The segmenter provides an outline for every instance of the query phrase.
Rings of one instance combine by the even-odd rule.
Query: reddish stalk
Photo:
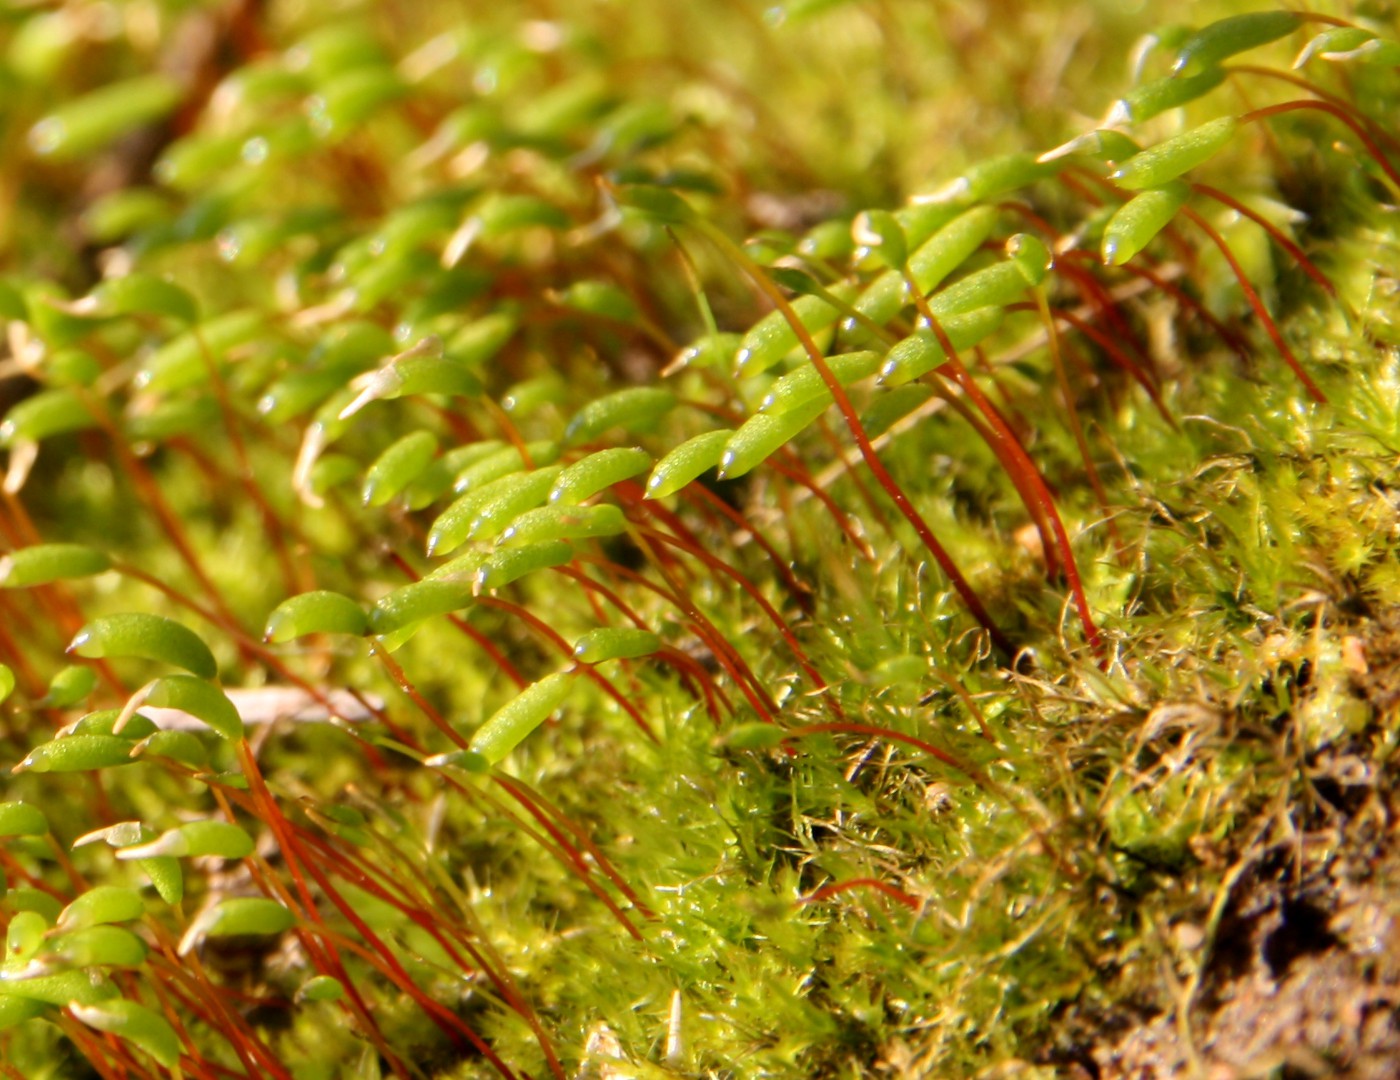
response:
[[[1014,656],[1016,649],[994,621],[982,601],[923,518],[880,460],[845,389],[831,370],[822,351],[780,290],[742,250],[717,229],[705,228],[704,232],[740,265],[769,300],[780,310],[827,387],[855,440],[863,459],[881,487],[913,528],[974,617],[1004,656]]]
[[[1327,403],[1327,397],[1305,370],[1283,338],[1278,326],[1268,312],[1228,244],[1220,234],[1203,216],[1189,206],[1183,206],[1181,212],[1200,228],[1220,251],[1230,267],[1247,301],[1285,361],[1302,383],[1310,396],[1318,403]]]
[[[1103,659],[1104,646],[1090,609],[1067,533],[1042,476],[993,405],[986,398],[958,357],[950,339],[922,296],[916,290],[916,302],[937,337],[949,361],[937,370],[949,367],[953,379],[972,399],[1005,441],[1005,448],[1024,475],[1053,529],[1055,543],[1059,546],[1065,575],[1089,645]]]
[[[477,599],[479,604],[505,611],[531,626],[537,633],[551,642],[563,656],[572,660],[573,650],[567,640],[545,621],[521,606],[497,597],[483,595]],[[575,665],[575,670],[600,686],[629,716],[648,738],[655,742],[660,742],[649,723],[636,707],[618,690],[614,683],[591,665]]]
[[[1257,224],[1268,233],[1271,238],[1291,256],[1301,269],[1333,299],[1337,299],[1336,290],[1332,283],[1305,254],[1302,249],[1277,227],[1260,214],[1225,192],[1206,184],[1192,183],[1192,189],[1219,202]]]
[[[917,913],[923,904],[915,897],[885,882],[872,878],[857,878],[827,885],[796,901],[799,906],[825,901],[845,892],[863,888],[871,888]]]

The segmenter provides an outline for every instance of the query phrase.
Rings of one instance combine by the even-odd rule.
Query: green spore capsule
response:
[[[250,343],[264,331],[266,317],[255,309],[244,309],[218,316],[177,337],[151,355],[136,373],[133,382],[136,389],[167,393],[200,385],[208,380],[208,371],[204,349],[215,363],[220,363],[231,350]]]
[[[126,887],[106,885],[93,887],[78,897],[63,910],[55,924],[60,931],[71,931],[103,924],[134,921],[142,917],[145,910],[144,902],[138,892]]]
[[[900,341],[888,351],[880,370],[880,382],[885,386],[896,387],[920,377],[945,362],[947,358],[940,342],[932,330],[925,328]],[[987,307],[967,314],[952,316],[939,321],[954,348],[960,351],[974,347],[999,327],[1005,314],[1002,307]]]
[[[363,502],[369,506],[383,506],[423,472],[432,461],[438,449],[438,441],[432,432],[420,430],[404,436],[392,444],[378,456],[367,472],[361,494]]]
[[[742,377],[754,376],[772,367],[800,345],[799,338],[781,310],[767,314],[745,334],[735,355],[736,373]],[[818,296],[807,295],[795,298],[790,305],[799,322],[813,335],[834,325],[841,316],[840,310]],[[830,286],[829,294],[847,304],[856,297],[858,286],[852,282],[841,282]]]
[[[1238,120],[1233,117],[1223,117],[1187,131],[1175,137],[1145,149],[1122,163],[1109,177],[1121,187],[1132,190],[1161,187],[1211,158],[1228,143],[1238,129]]]
[[[453,333],[447,340],[445,351],[448,356],[471,369],[477,369],[493,358],[511,339],[519,329],[520,315],[511,309],[495,312],[472,321]]]
[[[281,643],[314,633],[334,633],[361,636],[369,631],[369,618],[357,602],[342,594],[326,590],[317,590],[289,598],[277,606],[268,616],[264,630],[264,639],[273,643]]]
[[[15,676],[12,670],[6,665],[0,662],[0,703],[6,700],[14,690],[16,683]]]
[[[783,728],[775,724],[763,722],[754,722],[736,726],[721,737],[720,742],[724,747],[735,750],[758,750],[771,749],[781,745],[787,736]]]
[[[9,994],[0,994],[0,1031],[16,1026],[28,1020],[41,1016],[48,1011],[49,1006],[40,1000]],[[81,972],[65,973],[81,975]]]
[[[69,1011],[77,1020],[91,1028],[116,1036],[140,1048],[164,1068],[173,1069],[178,1066],[181,1053],[181,1045],[178,1035],[168,1021],[157,1012],[134,1001],[118,997],[91,1005],[76,1003],[70,1006]]]
[[[147,274],[134,273],[105,280],[92,293],[98,315],[154,315],[166,317],[187,325],[193,324],[199,320],[198,304],[192,295],[181,287],[163,279]]]
[[[495,450],[478,458],[459,470],[455,476],[452,487],[455,493],[465,494],[503,477],[520,472],[526,468],[526,455],[534,468],[554,463],[559,458],[560,448],[554,441],[541,440],[524,444],[525,456],[517,446],[501,446],[497,443]]]
[[[568,504],[578,503],[615,484],[646,471],[654,463],[651,455],[638,447],[606,449],[589,455],[565,468],[559,475],[548,497],[550,502]]]
[[[499,710],[476,731],[470,740],[469,749],[479,754],[493,765],[499,762],[564,702],[572,686],[572,675],[561,672],[549,675],[528,687]]]
[[[138,657],[165,662],[184,669],[202,678],[211,679],[217,676],[217,664],[207,645],[195,632],[169,618],[147,613],[127,613],[101,617],[87,624],[72,640],[66,651],[88,658],[117,657]]]
[[[94,428],[97,424],[92,414],[73,390],[66,388],[58,388],[39,392],[11,406],[0,426],[0,445],[11,446],[21,442],[38,442],[57,435]]]
[[[56,739],[37,747],[13,768],[15,772],[31,771],[35,773],[88,771],[131,764],[132,741],[118,736],[95,734],[73,734]]]
[[[610,502],[591,506],[580,506],[568,504],[554,504],[527,511],[519,516],[501,533],[500,543],[516,545],[536,543],[549,540],[574,540],[617,535],[626,530],[626,519],[621,509]]]
[[[1163,186],[1142,191],[1120,207],[1106,223],[1101,244],[1101,256],[1104,263],[1110,266],[1123,265],[1147,246],[1174,217],[1185,203],[1190,192],[1189,184],[1178,180]]]
[[[242,720],[235,706],[225,693],[212,683],[187,675],[170,675],[156,680],[149,685],[144,694],[145,704],[152,707],[177,709],[197,718],[222,738],[233,741],[241,739],[244,733]]]
[[[964,212],[944,224],[935,234],[914,250],[908,261],[908,272],[922,293],[927,294],[977,251],[991,233],[1001,213],[994,207],[978,206]],[[856,310],[881,324],[887,323],[908,301],[907,286],[902,273],[897,269],[889,271],[876,280],[855,303]]]
[[[713,333],[698,339],[675,356],[668,368],[668,372],[688,367],[706,368],[717,367],[727,367],[733,360],[737,351],[741,346],[742,336],[734,333]]]
[[[79,968],[70,970],[24,978],[4,980],[0,1002],[14,997],[75,1010],[80,1007],[114,999],[118,996],[118,991],[111,981]]]
[[[1174,75],[1214,67],[1230,57],[1280,39],[1297,29],[1303,23],[1303,15],[1288,11],[1261,11],[1224,18],[1195,31],[1181,46],[1172,67]]]
[[[1034,155],[1026,153],[1015,153],[989,159],[972,166],[960,177],[928,195],[916,196],[915,202],[936,203],[956,202],[964,204],[988,201],[1056,174],[1060,167],[1054,163],[1040,160]]]
[[[515,472],[462,494],[440,513],[429,528],[425,549],[429,556],[444,555],[454,550],[467,540],[473,523],[482,509],[499,497],[512,493],[518,488],[522,478],[534,474]],[[540,494],[538,501],[543,501],[557,474],[557,467],[550,467],[553,471],[549,476],[549,483]],[[533,503],[521,507],[518,513],[530,508]]]
[[[499,588],[535,571],[565,564],[573,558],[573,547],[566,541],[556,539],[501,549],[484,558],[476,573],[476,584],[479,589],[484,590]]]
[[[719,463],[718,474],[721,479],[732,479],[747,473],[797,435],[827,409],[830,400],[819,398],[797,406],[782,415],[760,414],[752,417],[737,429],[725,444]]]
[[[111,568],[111,559],[104,553],[84,545],[64,543],[35,545],[17,550],[0,558],[0,588],[24,588],[99,574]]]
[[[566,446],[576,446],[594,439],[613,428],[620,428],[630,433],[649,430],[677,404],[675,395],[667,390],[651,387],[632,387],[611,393],[588,403],[575,414],[566,428],[564,442]]]
[[[124,717],[123,713],[128,710],[105,709],[88,713],[66,730],[66,734],[99,735],[118,735],[130,741],[145,737],[157,730],[155,724],[147,717],[139,713],[130,713]],[[118,731],[118,723],[123,724]]]
[[[809,363],[777,380],[761,405],[761,411],[766,414],[781,415],[817,399],[830,401],[832,395],[820,372]],[[881,354],[873,350],[835,355],[826,359],[833,376],[843,387],[875,374],[882,360]]]
[[[467,539],[494,539],[503,528],[522,513],[544,502],[563,470],[560,465],[552,465],[505,479],[503,488],[479,505],[468,527]]]
[[[255,846],[253,839],[245,830],[229,822],[214,820],[190,822],[165,832],[150,841],[117,849],[116,856],[120,860],[144,859],[160,857],[186,858],[212,856],[227,859],[240,859],[252,854]]]
[[[146,960],[148,951],[144,942],[132,932],[120,927],[103,925],[89,927],[54,937],[49,944],[49,952],[66,965],[83,968],[100,966],[130,969],[140,967]]]
[[[677,446],[657,463],[647,481],[646,498],[650,499],[666,497],[679,491],[708,470],[718,467],[728,441],[734,434],[733,429],[720,429],[695,436]]]
[[[561,292],[552,295],[551,299],[562,306],[622,323],[629,323],[637,317],[638,311],[636,304],[629,295],[614,283],[603,281],[580,281],[572,284]]]
[[[1007,261],[973,272],[929,299],[929,308],[940,320],[946,317],[968,313],[990,307],[1002,307],[1020,298],[1026,289],[1042,282],[1052,262],[1048,249],[1039,239],[1026,234],[1017,234],[1008,239],[1006,249],[1010,257]]]
[[[239,897],[221,901],[193,920],[178,946],[178,954],[184,956],[198,943],[207,938],[266,936],[281,934],[296,924],[295,914],[279,902],[261,897]]]
[[[36,807],[22,801],[0,802],[0,837],[23,836],[41,836],[48,833],[49,827],[45,815]]]
[[[194,733],[187,731],[157,731],[135,743],[131,749],[134,756],[165,758],[199,770],[207,769],[209,757],[203,741]]]
[[[373,633],[380,636],[388,635],[429,618],[450,613],[471,606],[475,599],[471,582],[454,578],[426,578],[392,591],[377,602],[370,613],[370,626]]]
[[[183,95],[179,82],[166,74],[138,77],[106,85],[64,105],[40,119],[29,131],[28,142],[36,154],[65,160],[78,158],[91,153],[131,131],[159,120],[177,107]]]
[[[600,628],[585,633],[576,640],[573,650],[573,656],[576,661],[587,664],[597,664],[608,660],[637,658],[650,655],[658,651],[662,645],[660,637],[652,632],[636,628]]]
[[[1134,88],[1116,104],[1106,120],[1107,124],[1142,123],[1172,108],[1179,108],[1207,94],[1223,81],[1225,72],[1219,68],[1211,68],[1189,76],[1171,76],[1151,81]]]
[[[5,958],[9,963],[23,963],[32,958],[41,946],[49,928],[49,923],[39,912],[20,910],[12,916],[6,931]]]

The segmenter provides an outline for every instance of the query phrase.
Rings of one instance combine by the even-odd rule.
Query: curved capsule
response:
[[[1174,74],[1210,68],[1237,54],[1269,43],[1284,37],[1302,25],[1303,15],[1289,11],[1261,11],[1228,17],[1209,24],[1192,34],[1180,47],[1172,68]]]
[[[112,560],[104,553],[84,545],[64,543],[34,545],[16,550],[0,558],[0,588],[23,588],[98,574],[110,569]]]
[[[473,369],[480,367],[497,354],[513,337],[520,325],[520,316],[516,311],[506,310],[495,312],[472,321],[454,333],[447,341],[445,347],[446,355],[457,362]]]
[[[800,345],[799,338],[780,309],[766,315],[745,334],[735,355],[736,373],[740,376],[752,376],[770,368]],[[801,324],[814,334],[831,327],[840,319],[841,312],[819,297],[808,295],[795,298],[790,306]],[[849,302],[856,296],[857,286],[854,282],[844,281],[832,285],[829,290],[831,295],[844,302]]]
[[[198,943],[207,938],[257,936],[281,934],[295,925],[296,917],[291,911],[279,902],[262,897],[237,897],[224,900],[203,912],[192,922],[179,944],[177,951],[183,957]]]
[[[245,830],[229,822],[214,820],[202,820],[188,823],[167,831],[150,841],[117,849],[116,857],[121,860],[143,859],[161,857],[185,858],[211,856],[227,859],[241,859],[253,853],[255,847],[253,839]]]
[[[668,390],[652,387],[632,387],[611,393],[588,403],[577,412],[566,427],[564,439],[565,446],[574,446],[592,440],[612,428],[619,427],[629,432],[649,429],[677,404],[675,395]]]
[[[743,340],[741,335],[726,332],[710,334],[698,339],[677,354],[665,370],[667,374],[686,367],[716,367],[727,366],[733,359]]]
[[[157,730],[155,725],[148,717],[128,709],[105,709],[88,713],[64,731],[63,735],[120,735],[123,739],[131,741],[147,736]]]
[[[1138,193],[1116,211],[1105,226],[1101,247],[1102,262],[1110,266],[1123,265],[1150,243],[1171,220],[1185,203],[1190,191],[1189,185],[1179,179],[1159,188],[1148,189]]]
[[[6,929],[5,940],[5,960],[10,963],[18,963],[27,962],[39,950],[49,929],[49,924],[43,915],[37,911],[29,910],[22,910],[14,913]]]
[[[370,613],[370,628],[375,635],[384,636],[431,617],[447,614],[471,606],[474,600],[474,593],[470,582],[455,578],[426,578],[394,590],[379,600]]]
[[[1131,190],[1161,187],[1209,159],[1228,143],[1238,129],[1238,120],[1233,117],[1223,117],[1187,131],[1175,137],[1147,148],[1123,162],[1109,177],[1121,187]]]
[[[548,540],[573,540],[618,535],[625,531],[626,519],[621,509],[610,502],[588,506],[554,504],[527,511],[518,517],[501,533],[500,542],[512,544],[530,544]]]
[[[39,773],[88,771],[131,764],[132,740],[118,736],[99,734],[72,734],[55,739],[36,748],[14,767],[15,772],[30,771]]]
[[[241,739],[244,733],[242,720],[234,704],[223,691],[210,682],[187,675],[171,675],[156,680],[150,684],[144,695],[144,703],[152,707],[177,709],[197,718],[224,739],[235,741]]]
[[[22,801],[0,802],[0,837],[23,836],[41,836],[48,833],[49,827],[45,815],[36,807]]]
[[[985,160],[971,167],[960,177],[931,193],[914,197],[914,203],[983,202],[1015,190],[1057,173],[1060,167],[1050,162],[1040,160],[1034,155],[1026,153],[1014,153]]]
[[[104,885],[90,888],[62,910],[55,927],[62,931],[71,931],[104,924],[133,921],[141,918],[145,910],[144,903],[139,893],[132,889],[119,886]]]
[[[500,549],[485,558],[476,572],[476,584],[479,590],[499,588],[535,571],[562,565],[570,561],[574,553],[572,546],[564,540],[555,539]]]
[[[573,656],[576,661],[587,664],[597,664],[608,660],[636,658],[651,655],[663,647],[660,637],[654,633],[641,629],[625,628],[599,628],[585,633],[576,640],[573,650]]]
[[[1142,123],[1172,108],[1178,108],[1207,94],[1223,81],[1226,72],[1216,66],[1189,76],[1168,76],[1136,87],[1117,102],[1105,121],[1106,126],[1129,122]]]
[[[554,465],[503,479],[502,488],[477,506],[476,513],[468,525],[466,535],[468,539],[483,538],[494,538],[506,525],[526,511],[544,502],[562,470],[562,466]]]
[[[646,485],[646,498],[650,499],[666,497],[680,490],[707,471],[718,466],[728,441],[735,432],[731,429],[720,429],[695,436],[680,444],[662,458],[653,469]]]
[[[942,364],[947,358],[939,341],[931,329],[925,328],[902,340],[889,350],[880,369],[880,381],[882,385],[896,387],[919,377]],[[1004,316],[1003,307],[986,307],[973,312],[941,319],[940,324],[954,348],[960,351],[974,347],[998,328]]]
[[[1051,263],[1051,257],[1043,242],[1027,234],[1017,234],[1007,240],[1008,260],[969,274],[934,296],[928,302],[930,310],[939,318],[969,313],[987,307],[1002,307],[1017,300],[1027,288],[1041,284]]]
[[[564,702],[571,688],[573,676],[561,672],[549,675],[528,687],[499,710],[474,733],[468,748],[493,765],[499,762]]]
[[[131,931],[115,926],[101,925],[86,928],[57,936],[51,940],[49,950],[51,954],[67,965],[84,968],[95,967],[137,968],[145,962],[148,950],[144,942]]]
[[[114,1035],[135,1045],[147,1053],[159,1064],[168,1070],[178,1067],[181,1051],[179,1036],[170,1024],[162,1015],[139,1003],[122,997],[116,997],[89,1005],[75,1003],[69,1007],[69,1012],[78,1020],[93,1029]]]
[[[1303,67],[1315,55],[1329,61],[1353,61],[1390,66],[1400,66],[1400,42],[1379,38],[1376,34],[1358,27],[1338,27],[1329,29],[1311,39],[1299,54],[1293,65],[1295,69]]]
[[[369,629],[369,618],[358,603],[343,594],[326,590],[318,590],[291,597],[279,604],[268,616],[264,630],[264,640],[274,643],[281,643],[313,633],[337,633],[358,636],[366,634]]]
[[[813,364],[809,363],[779,378],[761,404],[760,409],[764,414],[782,415],[815,399],[831,400],[831,393],[820,373]],[[873,350],[835,355],[826,359],[829,367],[839,384],[846,386],[875,374],[880,366],[881,354]]]
[[[639,447],[607,449],[591,454],[565,468],[559,475],[548,497],[551,503],[576,504],[615,484],[644,472],[654,463],[651,455]]]
[[[161,661],[183,668],[205,679],[216,678],[218,665],[205,642],[189,628],[169,618],[147,613],[126,613],[100,617],[83,627],[69,645],[67,651],[88,658],[132,656]]]
[[[718,474],[721,479],[732,479],[747,473],[797,435],[826,410],[830,401],[819,398],[798,406],[781,415],[761,414],[751,417],[734,432],[725,444],[719,463]]]
[[[68,665],[56,672],[50,682],[45,695],[38,704],[44,708],[68,709],[78,705],[91,694],[96,685],[97,676],[91,667],[80,665]]]
[[[433,460],[438,448],[437,438],[429,431],[419,430],[404,436],[392,444],[377,457],[367,472],[361,493],[363,502],[368,506],[381,506],[388,502],[421,474]]]
[[[526,468],[525,459],[517,446],[505,446],[483,455],[458,471],[451,486],[456,494],[464,494],[506,476],[520,472]],[[525,444],[524,451],[535,468],[554,463],[560,455],[560,448],[556,442],[542,440]]]
[[[909,273],[924,295],[934,289],[951,273],[977,251],[991,233],[1000,215],[995,207],[977,206],[948,221],[931,237],[913,251],[908,260]],[[878,277],[855,302],[855,309],[881,325],[889,322],[908,302],[907,286],[901,271],[895,268]]]
[[[264,329],[265,321],[262,312],[252,309],[243,309],[220,315],[177,337],[159,349],[148,358],[135,375],[133,384],[136,389],[165,393],[203,384],[208,377],[205,352],[217,363],[231,350],[252,341]]]
[[[513,472],[460,495],[434,521],[429,530],[426,545],[427,555],[443,555],[455,549],[472,535],[472,526],[481,511],[499,500],[512,496],[525,483],[528,495],[542,483],[537,477],[541,474],[548,478],[535,501],[527,501],[509,516],[513,517],[545,499],[561,468],[557,466],[548,466],[528,473]]]
[[[67,160],[84,156],[127,133],[158,120],[175,109],[183,98],[183,91],[178,81],[166,74],[151,74],[109,84],[71,101],[40,119],[28,132],[28,143],[36,154]]]
[[[41,391],[17,403],[10,408],[0,426],[0,445],[11,446],[23,441],[38,442],[55,435],[89,429],[96,426],[96,420],[80,398],[70,388],[59,388]]]
[[[113,1000],[119,996],[116,986],[107,978],[94,978],[93,974],[80,968],[26,978],[6,979],[3,985],[4,993],[0,995],[0,1005],[15,997],[67,1008],[72,1011],[82,1007]]]
[[[155,315],[164,316],[188,325],[199,321],[198,304],[191,294],[181,287],[163,279],[145,273],[133,273],[121,277],[105,279],[92,293],[99,315]]]

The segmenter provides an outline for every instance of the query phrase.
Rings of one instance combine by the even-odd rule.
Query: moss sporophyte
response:
[[[996,11],[844,0],[472,10],[441,4],[71,3],[0,15],[9,216],[0,222],[0,450],[0,731],[9,766],[0,804],[0,1058],[15,1075],[274,1077],[1059,1075],[1250,1075],[1299,1061],[1369,1077],[1400,1056],[1395,1026],[1323,1023],[1400,995],[1375,942],[1393,944],[1400,855],[1376,822],[1400,811],[1395,789],[1400,424],[1398,28],[1384,4],[1244,12],[1224,0],[1175,9],[1018,0]],[[1245,999],[1301,1019],[1286,1029],[1226,1010]],[[1331,996],[1298,988],[1324,962]]]

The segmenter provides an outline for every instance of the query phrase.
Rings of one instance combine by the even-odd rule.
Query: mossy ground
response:
[[[1386,191],[1324,130],[1236,148],[1220,171],[1251,194],[1307,207],[1294,233],[1338,288],[1327,298],[1245,221],[1227,233],[1329,404],[1315,405],[1271,349],[1215,253],[1187,250],[1175,270],[1250,346],[1242,357],[1160,290],[1126,308],[1161,374],[1167,421],[1137,385],[1102,361],[1076,355],[1075,401],[1062,400],[1047,350],[988,351],[984,373],[1054,491],[1109,650],[1094,657],[1014,488],[989,449],[932,404],[877,443],[882,458],[1024,652],[997,658],[915,537],[855,460],[839,419],[804,434],[783,463],[663,504],[697,542],[668,552],[639,530],[600,543],[573,569],[610,588],[687,661],[610,664],[619,700],[581,678],[565,709],[513,752],[494,781],[421,761],[450,746],[362,640],[317,640],[276,654],[302,680],[384,698],[390,722],[250,727],[251,754],[300,845],[291,853],[236,777],[252,760],[213,740],[205,772],[147,762],[93,774],[17,774],[4,790],[47,811],[63,856],[36,840],[9,845],[6,875],[65,901],[89,884],[144,881],[103,847],[66,848],[103,824],[231,813],[260,838],[256,858],[192,867],[184,909],[151,905],[146,932],[178,935],[205,897],[263,890],[321,912],[317,932],[203,951],[202,968],[276,1062],[295,1078],[492,1075],[490,1063],[446,1034],[404,984],[437,1001],[521,1075],[549,1075],[543,1032],[567,1076],[1166,1075],[1227,1065],[1243,1074],[1392,1076],[1400,941],[1395,775],[1400,623],[1400,354],[1396,354],[1400,237]],[[24,210],[0,224],[5,274],[84,295],[109,249],[189,288],[212,313],[252,306],[272,326],[227,368],[227,401],[248,457],[241,463],[224,415],[141,443],[90,430],[45,441],[35,470],[6,507],[9,545],[68,540],[101,547],[220,615],[201,621],[229,688],[284,681],[249,643],[287,595],[319,586],[371,603],[431,565],[420,555],[429,515],[359,506],[353,482],[318,509],[299,503],[293,468],[309,415],[271,422],[258,397],[339,333],[431,328],[491,305],[522,313],[518,335],[480,373],[495,398],[528,385],[539,397],[507,418],[524,439],[557,439],[578,406],[622,384],[666,384],[687,404],[637,440],[657,457],[765,390],[710,367],[660,375],[677,349],[706,331],[691,285],[698,280],[721,330],[744,330],[764,309],[741,275],[695,237],[635,222],[607,230],[597,181],[691,175],[686,196],[735,239],[755,233],[778,251],[818,220],[900,202],[999,152],[1043,149],[1086,128],[1128,84],[1128,45],[1181,14],[1161,4],[805,4],[780,21],[747,1],[471,11],[466,59],[311,149],[272,142],[274,174],[243,161],[150,174],[152,149],[197,132],[293,132],[285,102],[188,118],[72,163],[37,162],[21,144],[36,116],[92,85],[160,63],[211,27],[234,44],[199,55],[213,80],[344,19],[398,58],[464,19],[452,4],[63,5],[74,19],[102,20],[41,80],[20,52],[32,12],[9,12],[5,185]],[[561,574],[536,574],[418,632],[391,656],[426,704],[468,733],[518,689],[484,641],[528,681],[560,667],[556,646],[598,625],[610,600]],[[36,705],[77,626],[106,611],[190,612],[131,577],[108,576],[6,601],[5,660],[23,676],[5,711],[4,760],[17,761],[71,715]],[[441,189],[454,207],[490,193],[532,196],[562,215],[477,241],[465,275],[439,276],[439,233],[422,274],[369,299],[341,293],[392,210]],[[160,1074],[151,1060],[56,1013],[0,1032],[7,1067],[23,1077]],[[380,403],[332,447],[355,478],[396,438],[418,428],[461,443],[492,430],[500,409],[437,399]],[[168,954],[129,978],[137,996],[165,998],[206,1056],[187,1076],[248,1071]],[[87,340],[126,419],[151,403],[126,385],[164,326],[158,321]],[[732,734],[756,716],[701,623],[730,645],[798,737],[756,750]],[[339,1004],[298,998],[330,941],[374,1025]],[[423,157],[424,130],[464,99],[486,102],[474,133],[440,161]],[[634,305],[601,319],[556,300],[579,280],[618,282]],[[1380,125],[1396,128],[1400,83],[1386,70],[1352,87]],[[113,227],[112,175],[156,201],[132,229]],[[1322,956],[1344,969],[1336,999],[1298,997],[1296,984]],[[1065,417],[1080,415],[1108,498],[1099,505]],[[967,767],[872,732],[824,730],[835,701],[845,722],[923,740]],[[711,678],[733,705],[713,717],[679,672]],[[1244,1037],[1249,1015],[1287,1004],[1298,1024]],[[756,600],[695,549],[729,563],[787,625],[786,637]],[[112,661],[127,693],[151,675],[145,661]],[[1033,207],[1058,224],[1070,196],[1056,190]],[[1242,77],[1246,108],[1281,91]],[[1374,3],[1358,13],[1394,33],[1394,10]],[[1202,23],[1239,5],[1198,4],[1189,17]],[[121,704],[107,684],[87,705]]]

